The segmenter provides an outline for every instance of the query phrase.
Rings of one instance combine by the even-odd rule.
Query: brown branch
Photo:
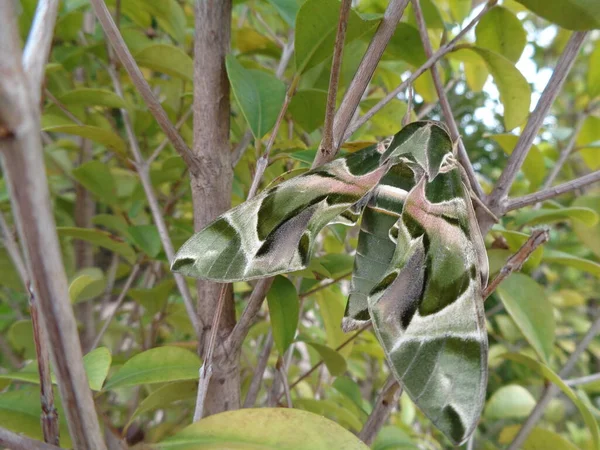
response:
[[[165,138],[154,151],[151,155],[146,161],[146,164],[149,165],[153,162],[164,149],[169,142],[169,138]],[[187,109],[187,110],[177,122],[175,125],[175,128],[178,132],[180,129],[190,117],[193,111],[192,107]]]
[[[345,138],[347,129],[357,109],[361,99],[382,56],[385,49],[395,30],[397,25],[401,18],[405,9],[408,4],[408,0],[390,0],[383,18],[365,53],[356,73],[347,90],[340,106],[336,114],[333,127],[334,147],[334,151],[329,155],[329,159],[333,159],[339,148]]]
[[[110,13],[103,0],[90,0],[95,13],[105,33],[107,38],[130,77],[133,83],[146,103],[149,110],[176,150],[191,171],[197,171],[200,164],[186,144],[169,119],[161,104],[153,93],[148,83],[145,79],[114,22]]]
[[[13,1],[0,2],[0,80],[0,153],[11,198],[14,217],[24,251],[26,263],[48,338],[52,345],[52,360],[63,404],[70,406],[64,410],[75,449],[105,449],[91,394],[83,367],[82,356],[75,319],[69,299],[67,278],[64,270],[49,193],[40,135],[39,112],[31,94],[32,89],[21,64],[21,48]]]
[[[313,168],[318,166],[331,159],[331,153],[335,154],[333,130],[333,126],[338,88],[346,31],[351,5],[351,0],[341,0],[338,25],[334,48],[326,107],[324,124],[322,141],[317,154],[312,164]]]
[[[263,348],[259,357],[257,363],[243,406],[245,408],[249,408],[253,407],[256,401],[263,379],[272,347],[274,342],[273,339],[272,331],[270,330],[266,338]]]
[[[14,450],[61,450],[61,447],[53,445],[29,438],[0,427],[0,446],[3,447]]]
[[[437,66],[433,64],[430,70],[444,116],[449,129],[452,140],[458,144],[458,153],[459,159],[467,175],[470,185],[474,192],[480,199],[484,197],[484,193],[476,177],[476,175],[464,145],[445,90]],[[431,58],[433,54],[431,42],[428,35],[427,28],[419,0],[411,0],[420,36],[425,52],[427,59]]]
[[[350,136],[392,100],[396,98],[398,94],[405,90],[407,86],[413,84],[415,80],[444,56],[455,49],[459,42],[479,21],[496,3],[496,0],[489,0],[480,13],[468,24],[449,42],[440,48],[420,67],[413,72],[409,77],[393,90],[389,93],[374,106],[362,116],[351,123],[345,130],[343,140],[347,139]]]
[[[46,63],[50,52],[59,3],[59,0],[40,0],[37,5],[35,14],[23,53],[23,66],[27,74],[32,91],[31,93],[32,99],[35,105],[39,105],[41,96],[42,86],[44,80]]]
[[[341,280],[348,277],[352,275],[352,272],[349,272],[329,281],[329,282],[325,283],[314,288],[313,289],[299,295],[300,299],[311,295],[319,291],[337,283]]]
[[[0,211],[0,230],[2,238],[2,242],[13,264],[16,269],[25,290],[27,290],[29,281],[29,277],[19,249],[12,232],[7,223],[2,213]]]
[[[549,230],[546,228],[541,228],[539,229],[533,230],[531,235],[528,239],[515,254],[509,257],[506,263],[493,281],[487,285],[482,294],[482,299],[485,300],[493,293],[500,283],[506,279],[509,275],[515,271],[520,271],[523,265],[537,248],[549,240]]]
[[[45,442],[54,445],[59,445],[59,429],[58,414],[54,402],[54,395],[51,376],[50,358],[49,354],[47,334],[44,329],[34,294],[30,286],[28,286],[30,311],[32,320],[33,334],[37,359],[40,384],[41,418],[42,429]]]
[[[396,404],[402,392],[402,390],[399,384],[392,375],[389,375],[376,401],[372,411],[358,436],[366,445],[371,446],[375,438],[383,425],[387,420],[392,410]]]
[[[574,32],[570,38],[554,69],[553,73],[538,102],[533,112],[530,116],[509,159],[492,192],[488,198],[488,206],[492,212],[499,216],[504,213],[507,194],[528,153],[530,148],[546,117],[566,78],[585,39],[587,32]],[[493,223],[488,217],[479,222],[484,236],[491,227]]]
[[[581,177],[541,191],[513,199],[509,199],[504,209],[506,212],[518,209],[547,200],[552,198],[581,188],[590,184],[595,183],[600,181],[600,170],[596,171]]]
[[[47,89],[44,90],[44,95],[53,103],[71,120],[76,124],[80,126],[84,126],[85,125],[82,121],[69,111],[70,110]]]
[[[543,393],[532,411],[521,427],[507,450],[515,450],[519,449],[542,416],[545,409],[553,398],[561,391],[555,384],[550,384],[544,388]],[[587,349],[590,344],[600,331],[600,315],[595,320],[584,337],[570,356],[560,372],[557,374],[563,379],[567,377],[573,369],[578,359]]]

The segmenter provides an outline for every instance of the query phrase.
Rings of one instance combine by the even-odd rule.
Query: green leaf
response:
[[[60,102],[66,106],[74,105],[81,106],[103,106],[111,108],[125,108],[128,107],[122,97],[111,91],[103,89],[93,88],[76,88],[60,96],[59,97]]]
[[[585,120],[581,129],[576,139],[576,144],[579,149],[579,153],[586,164],[591,170],[596,170],[600,169],[600,151],[594,146],[600,139],[600,117],[590,116],[585,119]]]
[[[439,10],[433,0],[421,0],[420,4],[425,22],[427,24],[427,28],[432,29],[444,29],[445,26]],[[417,24],[412,5],[410,2],[407,10],[405,10],[409,12],[404,14],[407,15],[407,22],[416,27]]]
[[[96,267],[87,267],[79,271],[72,280],[69,286],[69,293],[71,301],[73,304],[84,301],[90,300],[103,294],[106,288],[106,280],[103,271]]]
[[[450,0],[449,2],[450,10],[452,14],[454,20],[459,23],[463,21],[469,14],[471,10],[472,4],[471,0]]]
[[[393,99],[384,106],[381,110],[377,112],[365,126],[368,131],[368,133],[377,136],[385,136],[395,134],[398,130],[399,124],[399,120],[405,116],[407,109],[407,104],[401,100]],[[364,100],[360,103],[360,107],[363,111],[367,111],[377,104],[382,99],[378,97],[375,98],[371,97]]]
[[[297,409],[277,408],[262,408],[258,409],[244,409],[212,415],[187,427],[173,436],[158,444],[158,448],[167,450],[222,449],[259,449],[330,450],[365,450],[369,448],[349,431],[334,422],[319,415]]]
[[[198,385],[198,381],[182,381],[170,383],[160,387],[151,393],[140,403],[135,411],[130,418],[126,428],[130,425],[137,416],[146,412],[158,409],[162,409],[175,402],[183,400],[189,400],[194,401],[196,397]]]
[[[569,30],[591,30],[596,28],[600,28],[600,3],[595,0],[516,0],[531,11],[549,21]]]
[[[193,62],[190,56],[179,48],[168,44],[153,44],[143,48],[134,55],[135,60],[140,66],[185,80],[191,82],[193,81]]]
[[[327,399],[318,400],[306,398],[296,399],[294,402],[297,407],[306,411],[326,417],[332,420],[347,429],[353,430],[357,432],[362,428],[362,423],[357,416],[356,412],[347,407],[347,405],[341,405],[333,400]]]
[[[128,228],[128,232],[136,245],[152,258],[156,258],[162,249],[162,245],[159,233],[155,225],[136,225]]]
[[[347,301],[337,284],[330,287],[319,291],[314,294],[316,298],[325,328],[327,339],[327,345],[332,348],[336,348],[347,339],[347,335],[341,330],[341,324],[343,319]],[[340,351],[346,358],[350,354],[352,347],[352,343]]]
[[[521,22],[514,14],[504,7],[497,6],[493,8],[482,17],[475,29],[477,46],[488,49],[505,57],[514,63],[518,61],[527,42],[527,38],[526,33]]]
[[[341,375],[345,372],[347,368],[347,364],[345,358],[337,351],[332,348],[325,345],[314,342],[306,342],[307,345],[309,345],[317,351],[323,360],[329,371],[332,376],[337,376]]]
[[[299,311],[299,299],[294,285],[289,279],[283,276],[276,276],[274,281],[267,295],[267,299],[273,332],[273,338],[276,346],[280,354],[283,355],[293,341],[298,323]]]
[[[522,124],[526,119],[529,113],[531,91],[528,82],[512,62],[503,56],[484,48],[472,46],[473,47],[464,47],[457,52],[471,52],[477,54],[482,58],[493,77],[500,94],[500,99],[504,106],[504,124],[506,129],[510,130]]]
[[[528,390],[521,386],[512,384],[504,386],[497,390],[490,398],[487,402],[484,413],[485,418],[493,420],[504,419],[520,419],[525,418],[530,414],[531,410],[535,407],[536,401]]]
[[[497,292],[509,313],[527,340],[544,361],[548,361],[552,353],[555,334],[555,323],[552,306],[548,300],[542,287],[530,277],[520,273],[513,273],[510,277],[503,281],[498,288]]]
[[[541,450],[545,449],[560,450],[579,450],[579,448],[571,443],[559,434],[543,428],[535,427],[530,432],[524,443],[519,447],[523,450]],[[502,429],[499,436],[499,443],[507,445],[511,443],[516,436],[521,426],[519,425],[511,425]]]
[[[395,58],[403,60],[416,67],[421,65],[427,60],[418,29],[411,25],[400,22],[397,26],[385,51]]]
[[[95,245],[103,247],[116,253],[122,256],[131,264],[135,263],[136,255],[132,248],[118,237],[110,233],[96,229],[81,228],[73,227],[57,227],[57,232],[60,237],[69,237],[89,242]]]
[[[540,186],[545,178],[547,172],[545,166],[544,158],[539,148],[534,143],[530,148],[522,167],[522,171],[530,182],[530,191],[533,191]],[[507,155],[511,155],[519,139],[518,136],[511,134],[500,134],[489,136],[496,141]]]
[[[108,348],[104,347],[99,347],[86,354],[83,358],[84,367],[90,388],[95,391],[100,391],[110,369],[112,358],[111,354]]]
[[[115,181],[111,172],[108,166],[100,161],[92,160],[81,165],[72,171],[72,173],[76,180],[102,202],[112,206],[117,200],[117,189]]]
[[[249,70],[243,67],[233,55],[228,55],[226,59],[227,71],[234,95],[247,122],[256,139],[262,138],[274,125],[283,103],[286,89],[284,83],[268,73],[258,70]]]
[[[294,0],[266,0],[272,4],[277,11],[288,24],[293,27],[296,20],[296,17],[302,1]]]
[[[598,214],[592,209],[584,207],[568,207],[559,209],[544,209],[520,211],[515,218],[515,223],[518,228],[524,225],[535,225],[543,223],[563,222],[567,220],[584,224],[588,227],[592,227],[598,223]]]
[[[600,264],[593,261],[576,257],[567,253],[554,250],[547,250],[542,260],[547,263],[554,263],[569,266],[589,273],[599,278],[600,278]]]
[[[133,288],[128,291],[128,296],[130,297],[143,306],[148,313],[152,316],[161,311],[164,307],[169,297],[175,288],[175,282],[173,278],[164,280],[154,287],[150,289]]]
[[[505,358],[526,366],[540,374],[548,380],[556,385],[574,404],[579,410],[584,420],[592,435],[594,448],[599,448],[600,444],[600,434],[596,420],[582,400],[566,385],[558,375],[545,365],[522,354],[510,353],[502,355]]]
[[[296,16],[295,51],[296,71],[302,73],[332,56],[337,28],[340,9],[340,2],[336,0],[307,0],[301,6]],[[376,25],[377,21],[366,21],[359,17],[352,9],[348,20],[345,45],[365,34]]]
[[[420,448],[417,444],[413,442],[409,436],[397,426],[389,425],[383,427],[378,434],[372,448],[374,450],[419,450]],[[401,413],[405,411],[405,407],[401,407]],[[400,398],[408,398],[408,396],[403,396]]]
[[[13,322],[7,332],[7,338],[12,347],[26,359],[36,359],[36,354],[35,345],[33,337],[33,328],[31,320],[18,320]]]
[[[4,286],[8,288],[12,289],[16,291],[23,291],[23,284],[17,271],[16,270],[8,253],[4,248],[0,248],[0,272],[2,275],[0,278],[0,286]]]
[[[587,91],[590,97],[594,98],[600,95],[600,46],[596,44],[594,49],[590,55],[589,59],[587,75]]]
[[[56,133],[64,133],[79,136],[91,140],[119,153],[123,155],[127,155],[127,146],[123,140],[115,133],[107,129],[95,126],[85,125],[78,125],[71,122],[60,117],[51,115],[42,115],[41,120],[41,130]]]
[[[600,259],[600,223],[598,223],[592,227],[580,222],[574,221],[572,225],[575,232],[580,241]],[[583,196],[578,198],[573,202],[572,206],[577,207],[584,207],[592,209],[600,216],[600,196]]]
[[[107,381],[104,390],[147,384],[184,380],[191,380],[199,378],[200,360],[194,353],[179,347],[164,346],[148,350],[132,357]]]
[[[307,132],[311,132],[323,125],[324,121],[325,111],[327,96],[327,92],[323,90],[311,89],[297,90],[291,101],[288,109],[292,115],[295,122],[303,128]]]
[[[176,0],[145,0],[142,4],[144,9],[154,17],[158,23],[160,27],[164,29],[174,40],[180,43],[184,43],[186,34],[187,22],[185,14],[182,8]]]

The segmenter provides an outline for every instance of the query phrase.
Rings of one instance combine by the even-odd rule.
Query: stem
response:
[[[430,69],[435,87],[446,122],[449,128],[452,140],[458,144],[458,154],[461,164],[465,170],[471,186],[474,192],[480,199],[484,197],[483,191],[476,177],[476,175],[462,140],[444,87],[437,67],[434,63]],[[427,58],[431,58],[433,54],[431,42],[429,38],[425,21],[419,0],[411,0],[420,36]]]
[[[329,86],[326,106],[323,135],[319,151],[313,162],[313,167],[317,167],[326,161],[330,160],[332,152],[335,155],[333,130],[333,126],[341,65],[346,32],[351,5],[351,0],[342,0],[340,7],[339,19],[333,55],[332,65],[330,75]]]
[[[199,168],[199,163],[186,144],[169,119],[161,104],[153,93],[129,50],[126,45],[118,29],[114,22],[110,13],[103,0],[90,0],[95,13],[105,33],[107,38],[122,64],[147,105],[149,110],[169,139],[175,149],[185,162],[192,172]]]
[[[263,379],[272,347],[274,342],[273,340],[272,331],[270,330],[268,334],[259,358],[243,405],[244,408],[249,408],[253,407],[256,401]]]
[[[0,446],[15,450],[61,450],[61,447],[56,446],[26,437],[20,434],[14,433],[6,429],[0,427]]]
[[[385,49],[395,30],[397,25],[401,18],[405,9],[408,4],[408,0],[390,0],[382,20],[366,51],[354,77],[347,90],[340,106],[336,114],[333,127],[334,143],[334,151],[330,154],[330,158],[333,158],[345,138],[348,127],[357,109],[361,99],[381,58]]]
[[[396,404],[402,392],[402,390],[399,384],[392,375],[389,375],[376,401],[373,409],[361,431],[358,436],[364,443],[370,446],[373,442],[379,431],[388,418],[393,408]]]

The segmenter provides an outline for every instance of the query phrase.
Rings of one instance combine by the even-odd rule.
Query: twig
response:
[[[483,191],[476,177],[476,175],[460,135],[459,130],[457,125],[437,67],[434,63],[430,69],[433,80],[438,96],[445,120],[449,128],[451,137],[453,141],[458,143],[458,154],[461,164],[465,170],[471,186],[475,194],[480,199],[484,197]],[[429,38],[425,21],[419,0],[411,0],[421,40],[427,58],[431,58],[433,54],[431,42]]]
[[[549,230],[546,228],[534,229],[531,235],[528,239],[515,254],[508,258],[506,263],[493,281],[489,283],[482,293],[483,300],[487,299],[495,290],[501,282],[505,280],[512,272],[521,270],[522,266],[537,248],[549,240]]]
[[[53,445],[29,438],[25,436],[10,431],[4,428],[0,427],[0,446],[14,450],[61,450],[61,447]]]
[[[587,35],[587,32],[574,32],[571,36],[555,67],[554,71],[533,112],[530,116],[508,161],[506,167],[500,176],[492,192],[488,198],[488,207],[498,215],[502,215],[507,194],[530,149],[532,143],[543,123],[544,119],[548,113],[564,82]],[[489,219],[483,219],[482,234],[485,235],[492,224]]]
[[[267,336],[262,350],[257,362],[251,382],[247,392],[243,407],[245,408],[249,408],[253,407],[256,401],[263,379],[272,347],[273,347],[273,337],[271,329]]]
[[[535,425],[541,418],[546,407],[554,397],[561,391],[556,385],[550,383],[544,390],[536,405],[520,429],[508,448],[508,450],[516,450],[520,448]],[[584,337],[577,346],[558,375],[562,378],[566,378],[570,373],[574,367],[577,361],[595,337],[600,331],[600,316],[598,316],[593,323]]]
[[[600,380],[600,373],[595,373],[590,375],[571,379],[567,380],[565,380],[565,384],[569,386],[577,386],[579,385],[591,383]]]
[[[365,53],[352,81],[345,94],[341,104],[335,116],[333,128],[334,150],[328,157],[332,159],[342,143],[346,135],[346,131],[357,109],[361,99],[367,87],[383,53],[399,22],[408,3],[408,0],[390,0],[382,20]]]
[[[299,295],[300,298],[304,298],[313,294],[319,291],[337,283],[341,280],[348,277],[353,274],[351,273],[353,272],[349,272],[329,281],[329,282],[320,285],[310,290]]]
[[[334,48],[326,107],[324,124],[322,141],[317,154],[313,162],[313,168],[318,166],[330,159],[330,155],[336,151],[334,147],[333,124],[334,120],[336,103],[343,52],[344,45],[347,26],[351,5],[351,0],[341,0],[338,25]]]
[[[25,289],[27,289],[29,277],[26,270],[25,264],[22,259],[20,251],[12,233],[1,211],[0,212],[0,230],[2,237],[2,242],[7,251],[7,252],[17,271]]]
[[[113,20],[111,15],[103,0],[90,0],[95,13],[106,35],[108,40],[115,51],[121,63],[124,67],[147,105],[149,110],[169,139],[175,149],[185,162],[192,172],[198,169],[199,163],[186,144],[169,119],[161,104],[153,93],[150,87],[136,63],[131,53],[127,47]]]
[[[32,100],[35,105],[40,105],[41,89],[44,80],[45,68],[51,48],[59,3],[59,0],[40,0],[37,5],[36,11],[26,44],[23,53],[23,66],[28,77],[31,88],[31,92]]]
[[[288,408],[294,408],[292,403],[289,383],[287,377],[287,368],[285,363],[284,358],[280,357],[278,363],[278,373],[280,377],[286,399],[286,403]]]
[[[260,24],[265,28],[267,32],[275,41],[279,47],[283,49],[284,48],[286,44],[284,42],[275,32],[264,19],[257,11],[253,9],[252,12]]]
[[[294,50],[293,33],[294,32],[290,32],[289,41],[283,48],[283,52],[276,71],[276,76],[278,79],[282,79],[286,68],[290,60]]]
[[[252,139],[252,133],[248,128],[245,132],[233,152],[232,157],[232,167],[235,167],[239,162],[244,154],[246,149],[250,143]]]
[[[193,420],[193,422],[199,421],[203,416],[206,395],[212,374],[212,359],[217,336],[224,303],[225,303],[225,295],[227,290],[230,285],[225,283],[222,287],[212,325],[208,346],[205,353],[205,357],[199,373],[199,382],[197,400]]]
[[[505,212],[506,212],[518,209],[547,200],[552,198],[581,188],[587,185],[600,181],[600,170],[596,171],[576,179],[538,192],[513,199],[509,199],[505,208]]]
[[[164,149],[169,142],[169,138],[165,138],[154,151],[151,155],[146,161],[146,164],[149,165],[153,162]],[[192,107],[189,107],[187,110],[177,122],[175,125],[175,129],[179,131],[180,129],[190,117],[193,111]]]
[[[227,340],[229,348],[236,349],[240,347],[250,328],[256,315],[260,309],[264,299],[273,282],[274,278],[265,278],[258,281],[239,320],[235,326]]]
[[[372,411],[358,436],[366,445],[370,446],[373,442],[379,431],[389,416],[393,408],[396,404],[402,392],[402,390],[399,384],[392,375],[389,375],[376,401]]]
[[[444,56],[455,49],[461,39],[478,23],[482,16],[486,14],[495,4],[496,0],[489,0],[480,13],[469,22],[452,40],[440,48],[420,67],[413,72],[409,77],[393,90],[389,93],[374,106],[362,116],[353,121],[350,125],[346,127],[343,140],[347,139],[350,136],[392,100],[396,98],[398,94],[405,90],[407,86],[413,84],[415,80]]]
[[[26,286],[29,292],[29,302],[32,322],[34,342],[36,351],[40,384],[41,418],[42,429],[45,442],[54,445],[59,445],[59,429],[58,414],[54,402],[54,394],[52,384],[49,352],[47,335],[44,329],[36,302],[34,294],[30,286]]]
[[[122,107],[121,114],[132,153],[136,164],[136,168],[150,208],[153,219],[158,230],[159,236],[166,255],[169,261],[173,260],[175,252],[168,232],[167,225],[153,187],[151,182],[148,164],[144,160],[136,137],[131,119],[127,110]],[[179,291],[183,298],[187,314],[196,333],[196,337],[200,340],[202,331],[202,328],[195,310],[192,298],[187,284],[182,275],[175,273],[173,275]],[[116,94],[123,98],[123,91],[121,83],[117,74],[112,64],[109,64],[108,71],[113,83]]]
[[[44,91],[45,96],[53,103],[71,120],[76,124],[80,126],[84,126],[84,124],[81,120],[71,113],[67,107],[59,100],[46,88]]]
[[[0,333],[0,352],[3,356],[7,358],[9,364],[11,365],[16,369],[20,369],[23,365],[20,359],[14,352],[12,348],[5,338]]]
[[[138,273],[140,268],[140,264],[135,264],[132,269],[128,278],[127,279],[111,312],[104,322],[98,334],[89,348],[88,352],[96,348],[108,328],[109,325],[119,309],[128,292],[132,285]]]
[[[39,111],[31,96],[31,86],[21,64],[21,44],[17,26],[17,19],[12,1],[1,1],[0,6],[0,74],[0,151],[7,186],[10,193],[14,218],[23,248],[27,267],[49,339],[53,344],[51,348],[53,364],[63,404],[69,406],[64,410],[75,449],[105,449],[92,397],[85,374],[76,323],[69,299],[67,279],[62,260],[51,204],[40,136]]]

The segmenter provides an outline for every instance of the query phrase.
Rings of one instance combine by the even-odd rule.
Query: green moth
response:
[[[468,182],[453,153],[453,144],[446,130],[437,123],[421,121],[408,124],[386,145],[375,145],[334,161],[280,184],[227,212],[187,241],[179,250],[172,263],[172,270],[194,277],[224,282],[247,280],[305,269],[314,250],[316,234],[330,223],[354,223],[362,212],[362,218],[349,299],[343,326],[347,331],[370,319],[394,375],[411,398],[438,428],[456,444],[464,442],[476,428],[484,403],[487,381],[487,339],[481,289],[487,284],[488,262],[483,239],[475,219]]]

